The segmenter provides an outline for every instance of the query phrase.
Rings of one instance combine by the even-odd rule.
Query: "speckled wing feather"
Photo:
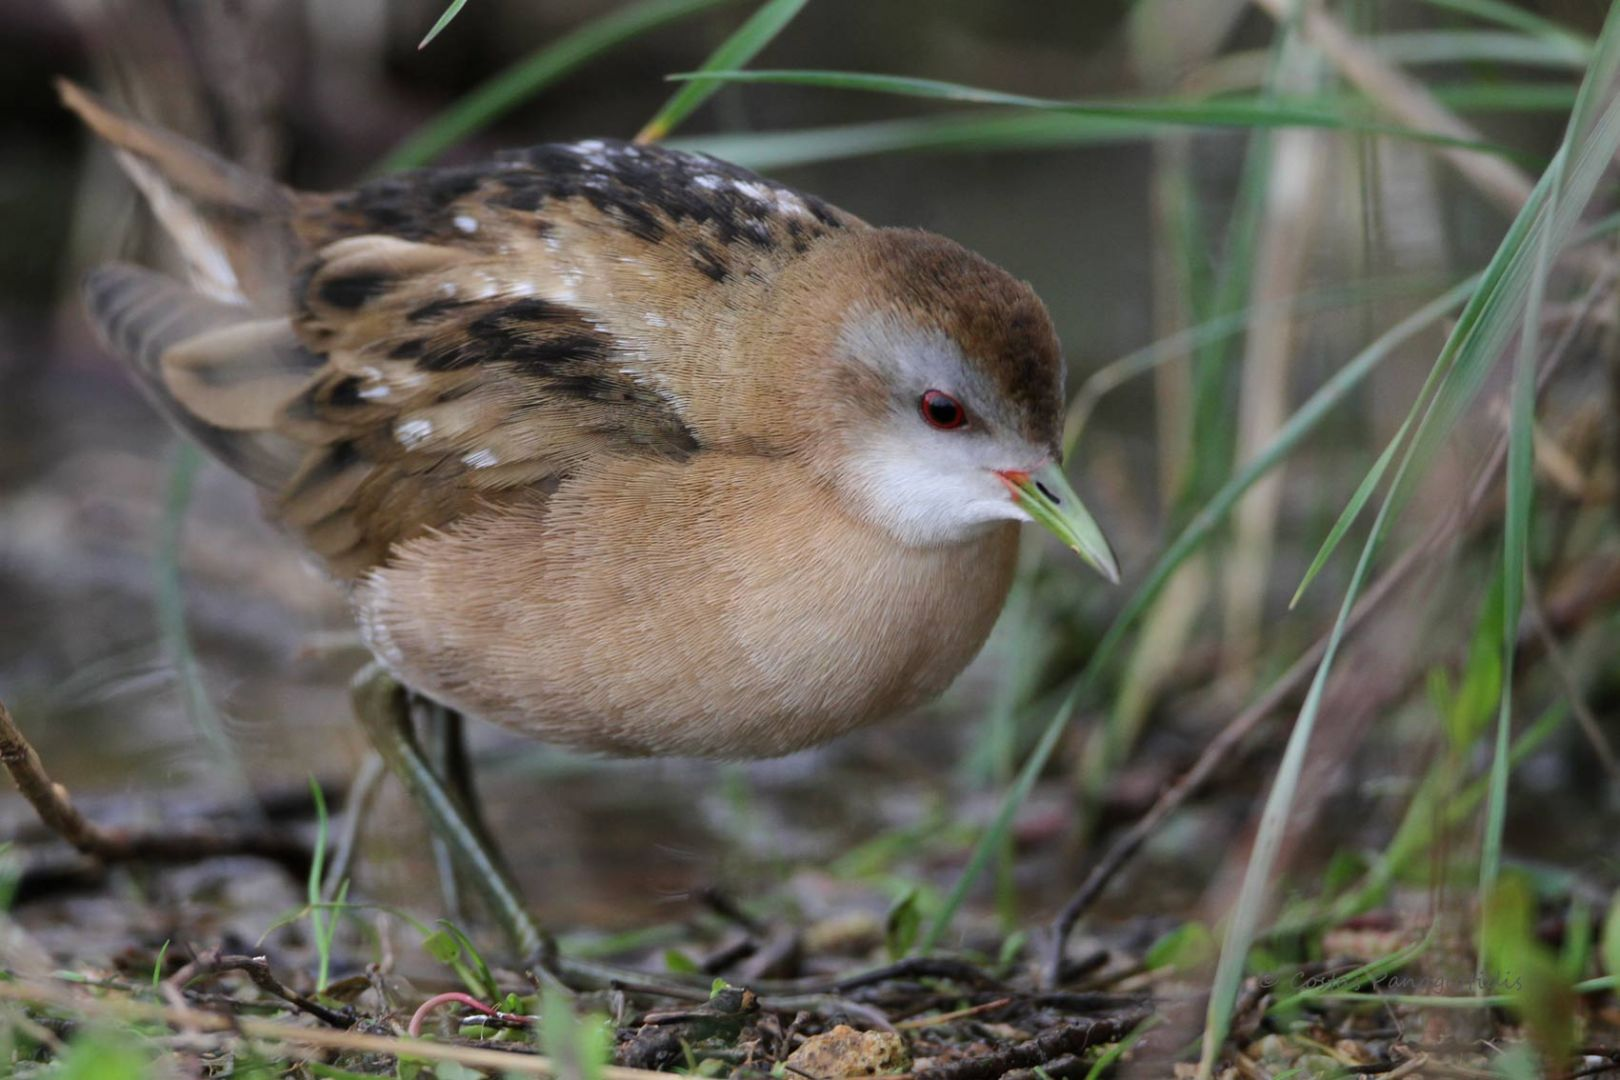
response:
[[[265,282],[264,268],[235,268],[246,301],[239,322],[221,317],[220,306],[149,273],[103,279],[99,309],[146,311],[195,306],[199,333],[176,338],[171,319],[123,319],[112,344],[127,356],[148,356],[144,378],[216,455],[239,468],[248,448],[274,516],[298,531],[336,574],[349,578],[384,560],[395,544],[492,505],[545,498],[559,480],[601,455],[680,459],[706,448],[708,432],[688,408],[692,354],[711,352],[732,292],[757,285],[820,236],[860,222],[820,202],[710,157],[606,141],[536,147],[483,165],[400,173],[333,196],[290,193],[236,173],[181,141],[115,116],[81,91],[64,95],[141,175],[148,196],[185,202],[197,183],[162,185],[173,173],[206,175],[209,205],[232,205],[234,214],[206,218],[224,261],[240,258],[231,228],[286,237],[283,280]]]
[[[489,165],[410,173],[375,181],[353,192],[305,202],[294,226],[312,250],[293,286],[296,330],[304,348],[326,360],[321,377],[287,407],[276,429],[321,446],[282,493],[280,511],[332,563],[363,565],[379,560],[391,544],[507,497],[535,498],[595,455],[630,453],[680,459],[705,447],[703,434],[684,408],[686,387],[677,355],[712,346],[713,294],[802,251],[813,239],[854,219],[716,159],[630,144],[591,141],[518,152]]]

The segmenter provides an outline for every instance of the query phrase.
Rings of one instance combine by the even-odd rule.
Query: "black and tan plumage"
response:
[[[481,165],[401,173],[334,195],[295,193],[113,113],[67,84],[63,99],[112,145],[189,261],[190,285],[129,265],[96,270],[86,289],[93,318],[169,418],[263,491],[266,507],[346,585],[371,649],[402,682],[451,706],[560,743],[619,753],[737,757],[782,754],[911,707],[941,690],[981,646],[1011,582],[1016,520],[1041,520],[1112,577],[1112,556],[1057,467],[1063,365],[1047,313],[1029,287],[951,241],[919,231],[876,228],[820,201],[710,157],[606,140],[536,147]]]

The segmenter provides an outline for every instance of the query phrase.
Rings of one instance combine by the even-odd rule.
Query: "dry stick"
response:
[[[82,1016],[129,1023],[158,1021],[188,1031],[252,1037],[285,1045],[327,1050],[380,1054],[423,1061],[451,1062],[508,1074],[548,1077],[560,1076],[560,1069],[552,1060],[511,1043],[514,1049],[505,1050],[440,1043],[325,1028],[306,1027],[249,1016],[239,1016],[181,1006],[165,1006],[132,1000],[99,998],[69,992],[56,986],[25,985],[22,981],[0,982],[0,1000],[71,1010]],[[655,1077],[668,1078],[674,1074],[604,1065],[600,1075],[603,1080],[650,1080]]]
[[[97,855],[113,846],[110,838],[83,816],[72,803],[66,789],[50,780],[37,753],[19,730],[4,703],[0,701],[0,763],[4,765],[23,796],[32,805],[42,822],[80,851]]]
[[[913,1080],[993,1080],[1012,1070],[1037,1068],[1054,1059],[1078,1054],[1091,1047],[1120,1041],[1153,1015],[1151,1008],[1142,1007],[1115,1016],[1061,1024],[1050,1027],[1029,1040],[1000,1047],[989,1053],[920,1070],[913,1074]]]
[[[1198,790],[1262,721],[1279,708],[1309,680],[1325,652],[1331,634],[1324,634],[1257,700],[1231,720],[1200,755],[1192,767],[1160,795],[1148,812],[1116,840],[1054,919],[1044,979],[1049,986],[1059,985],[1067,940],[1082,915],[1160,824]],[[1447,545],[1455,533],[1474,518],[1492,490],[1506,462],[1509,438],[1505,431],[1500,434],[1465,503],[1437,523],[1423,540],[1409,549],[1368,589],[1349,616],[1344,633],[1346,639],[1373,613],[1418,566]],[[1569,353],[1584,324],[1584,319],[1572,319],[1550,350],[1548,359],[1538,376],[1537,391],[1543,390]],[[1588,313],[1613,283],[1620,269],[1608,260],[1582,299],[1581,307]]]
[[[1311,0],[1253,0],[1279,23],[1291,19],[1296,5],[1303,8],[1300,14],[1302,35],[1331,61],[1343,76],[1402,124],[1415,130],[1465,141],[1483,141],[1481,134],[1446,108],[1419,82],[1393,66],[1348,31],[1338,20]],[[1501,157],[1458,147],[1439,147],[1436,152],[1510,216],[1518,214],[1535,186],[1529,175]]]
[[[157,861],[191,861],[233,854],[259,855],[292,865],[307,862],[310,852],[291,838],[269,830],[222,831],[217,829],[162,832],[108,831],[92,823],[74,805],[66,788],[50,779],[38,755],[16,725],[4,703],[0,701],[0,760],[22,794],[43,823],[80,852],[108,862],[143,859]]]
[[[266,956],[224,955],[217,949],[210,949],[202,953],[166,981],[182,991],[189,982],[215,974],[236,971],[244,973],[259,989],[334,1028],[345,1029],[352,1027],[355,1021],[354,1015],[331,1009],[304,995],[291,990],[278,981],[271,972]]]

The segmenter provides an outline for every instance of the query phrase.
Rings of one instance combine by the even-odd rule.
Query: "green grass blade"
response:
[[[316,985],[317,992],[323,992],[329,980],[330,966],[331,926],[335,925],[336,915],[321,908],[321,896],[330,831],[329,818],[322,789],[315,777],[312,775],[307,779],[316,814],[317,829],[311,862],[306,882],[306,896],[318,961]]]
[[[1288,820],[1306,762],[1306,752],[1319,715],[1329,673],[1344,638],[1354,603],[1370,570],[1377,544],[1390,523],[1394,501],[1386,498],[1360,556],[1331,631],[1327,645],[1289,739],[1262,812],[1259,828],[1222,947],[1210,993],[1199,1070],[1201,1080],[1210,1076],[1228,1033],[1247,959],[1265,907],[1272,872],[1287,830]]]
[[[1336,287],[1297,294],[1288,298],[1251,305],[1176,332],[1133,351],[1093,371],[1080,386],[1070,404],[1065,423],[1063,443],[1065,461],[1074,453],[1102,396],[1172,360],[1181,358],[1204,346],[1238,335],[1257,319],[1281,316],[1299,317],[1356,304],[1378,297],[1411,294],[1414,290],[1435,285],[1431,277],[1402,277],[1342,287]]]
[[[1583,49],[1589,58],[1596,45],[1591,39],[1573,30],[1506,0],[1423,0],[1432,7],[1448,10],[1544,39],[1567,41]]]
[[[1472,395],[1458,390],[1459,383],[1448,384],[1460,357],[1470,351],[1485,358],[1473,363],[1479,379],[1510,331],[1515,311],[1503,306],[1492,307],[1497,298],[1511,293],[1518,278],[1515,256],[1537,227],[1547,190],[1545,178],[1533,192],[1530,201],[1509,230],[1436,361],[1397,432],[1361,484],[1319,550],[1293,598],[1295,604],[1338,545],[1382,476],[1397,448],[1411,436],[1401,470],[1407,474],[1411,459],[1427,460]],[[1444,410],[1439,399],[1443,390],[1447,393]]]
[[[1591,59],[1591,47],[1572,38],[1539,36],[1513,32],[1465,30],[1419,31],[1373,36],[1366,43],[1386,59],[1400,65],[1476,63],[1510,63],[1516,66],[1549,68],[1583,72]]]
[[[639,142],[657,141],[666,136],[722,86],[722,81],[709,77],[706,73],[737,68],[747,64],[802,10],[808,0],[767,0],[745,22],[712,53],[699,72],[688,75],[693,81],[679,88],[636,137]]]
[[[1562,212],[1573,202],[1579,210],[1590,196],[1581,167],[1583,161],[1609,161],[1620,144],[1620,95],[1615,94],[1615,75],[1620,69],[1620,15],[1611,7],[1591,69],[1579,93],[1562,149],[1548,171],[1548,216],[1554,224],[1542,232],[1534,252],[1528,280],[1524,322],[1515,363],[1511,395],[1506,505],[1503,542],[1502,682],[1492,760],[1478,895],[1481,903],[1494,892],[1500,872],[1503,830],[1505,826],[1513,709],[1513,672],[1526,575],[1529,571],[1529,533],[1533,502],[1533,441],[1541,311],[1549,269],[1563,239],[1555,224],[1570,217]],[[1482,972],[1486,953],[1482,936],[1478,959]]]
[[[925,952],[938,946],[967,895],[991,861],[1018,810],[1044,768],[1080,702],[1089,698],[1102,672],[1132,626],[1152,604],[1177,568],[1208,539],[1241,497],[1253,484],[1283,461],[1391,352],[1462,304],[1480,280],[1476,277],[1457,285],[1387,331],[1332,376],[1288,420],[1261,453],[1229,480],[1183,529],[1108,628],[1077,677],[1076,683],[1059,705],[993,819],[979,839],[962,872],[918,948]]]
[[[735,0],[641,0],[582,25],[493,76],[413,132],[387,154],[374,171],[384,172],[424,165],[515,107],[607,51],[658,27]]]
[[[678,149],[706,152],[751,169],[766,170],[898,152],[983,152],[1102,145],[1143,141],[1159,131],[1158,126],[1116,117],[1066,115],[1050,111],[1023,111],[1006,113],[971,112],[781,131],[707,134],[668,140],[667,144]]]
[[[1438,102],[1457,112],[1527,112],[1542,111],[1567,112],[1573,108],[1577,92],[1573,86],[1548,83],[1512,83],[1480,82],[1447,84],[1431,87],[1431,93]]]
[[[978,111],[777,131],[704,134],[666,140],[673,148],[709,153],[745,167],[762,171],[899,152],[990,152],[1108,145],[1146,141],[1163,134],[1163,123],[1126,117],[1022,109],[1005,112]],[[1433,88],[1437,100],[1460,112],[1567,112],[1576,100],[1574,87],[1542,83],[1461,83]],[[1324,100],[1324,107],[1348,110],[1365,108],[1366,102],[1355,94]]]
[[[418,50],[423,49],[439,35],[459,13],[466,4],[467,0],[453,0],[418,45]]]
[[[1514,152],[1495,144],[1432,134],[1401,126],[1368,122],[1325,106],[1318,101],[1275,103],[1253,98],[1072,100],[1040,98],[924,78],[829,70],[714,70],[669,75],[671,80],[795,85],[886,94],[934,100],[1116,118],[1172,126],[1257,128],[1310,127],[1394,136],[1421,142],[1470,149],[1498,155],[1514,156]]]
[[[1227,1034],[1243,970],[1254,936],[1320,707],[1323,691],[1344,635],[1344,628],[1376,551],[1398,507],[1402,505],[1436,449],[1474,396],[1533,297],[1535,269],[1563,246],[1620,143],[1620,103],[1612,92],[1614,73],[1620,70],[1620,13],[1611,8],[1594,62],[1583,84],[1564,144],[1494,255],[1480,288],[1464,311],[1415,403],[1412,415],[1422,415],[1357,562],[1322,660],[1290,737],[1265,807],[1211,990],[1199,1076],[1209,1076]],[[1498,739],[1498,768],[1506,767],[1507,746]]]
[[[204,683],[201,668],[187,623],[181,566],[184,530],[196,475],[203,458],[193,443],[178,443],[168,476],[155,569],[155,605],[159,636],[164,655],[174,669],[186,714],[193,728],[209,748],[217,765],[230,773],[242,791],[252,792],[246,771]]]
[[[1368,983],[1398,971],[1424,953],[1432,942],[1432,929],[1419,940],[1384,957],[1360,965],[1351,971],[1334,977],[1324,985],[1307,987],[1275,1001],[1267,1010],[1268,1014],[1285,1013],[1305,1003],[1319,999],[1329,991],[1355,991]]]
[[[1387,471],[1410,426],[1412,417],[1408,417],[1360,483],[1315,556],[1289,602],[1290,609],[1296,606],[1362,510]]]

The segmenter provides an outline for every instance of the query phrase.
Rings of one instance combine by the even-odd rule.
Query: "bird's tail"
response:
[[[161,224],[180,249],[197,290],[218,299],[244,301],[269,310],[281,310],[293,246],[291,224],[296,197],[280,184],[241,168],[180,137],[117,114],[92,93],[64,79],[56,83],[62,102],[112,147],[121,166],[143,194]]]
[[[300,347],[285,312],[293,251],[292,222],[297,197],[273,181],[250,173],[177,136],[118,115],[90,93],[63,79],[57,83],[63,102],[109,145],[185,258],[191,284],[127,264],[108,264],[88,274],[83,291],[89,315],[109,347],[125,360],[145,392],[168,418],[231,468],[265,487],[279,487],[297,466],[302,448],[271,431],[276,412],[308,383],[321,361]]]

